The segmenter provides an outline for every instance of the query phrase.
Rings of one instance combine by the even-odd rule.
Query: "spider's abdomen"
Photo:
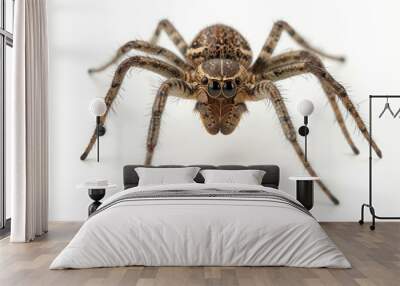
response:
[[[203,62],[210,59],[229,59],[237,61],[242,65],[246,67],[249,67],[252,61],[252,52],[249,45],[243,36],[234,29],[228,26],[218,24],[216,25],[210,26],[202,30],[194,39],[187,51],[187,58],[194,66],[198,66]]]

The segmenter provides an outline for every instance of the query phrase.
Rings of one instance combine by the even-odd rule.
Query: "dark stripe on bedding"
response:
[[[209,200],[212,199],[217,199],[219,200],[229,198],[229,199],[238,200],[242,199],[246,200],[257,199],[257,201],[263,201],[274,202],[288,205],[312,217],[311,213],[302,205],[298,202],[276,193],[267,191],[251,190],[230,191],[214,189],[194,190],[193,191],[187,190],[174,190],[152,191],[143,191],[133,192],[122,196],[113,201],[101,206],[98,210],[92,213],[91,217],[117,204],[129,201],[160,200],[158,199],[167,200],[180,200],[201,199]]]

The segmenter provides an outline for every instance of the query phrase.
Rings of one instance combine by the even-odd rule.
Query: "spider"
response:
[[[306,74],[312,74],[318,79],[331,106],[343,134],[354,154],[360,154],[348,131],[337,102],[337,97],[353,118],[366,140],[371,140],[372,146],[378,157],[382,158],[382,152],[370,136],[364,123],[343,86],[336,81],[325,68],[318,56],[341,62],[345,61],[344,57],[330,55],[312,46],[306,41],[285,21],[279,21],[275,23],[257,59],[252,64],[252,52],[248,43],[240,33],[229,26],[218,24],[207,27],[199,32],[189,46],[170,21],[165,19],[160,21],[150,41],[131,41],[122,46],[111,60],[99,68],[89,69],[90,74],[102,71],[116,62],[130,50],[136,50],[158,57],[140,56],[132,56],[121,62],[116,69],[111,85],[104,100],[108,109],[99,121],[104,124],[113,102],[117,95],[126,74],[132,68],[142,68],[156,73],[166,78],[159,88],[152,107],[152,114],[148,131],[145,165],[150,165],[159,136],[161,119],[168,97],[173,96],[196,101],[195,107],[206,130],[213,135],[220,133],[227,135],[232,133],[238,125],[243,113],[247,111],[246,101],[270,100],[278,116],[283,133],[292,146],[305,168],[311,176],[317,176],[316,172],[304,157],[304,153],[297,140],[297,134],[283,99],[275,82],[291,77]],[[283,32],[287,32],[291,38],[301,46],[303,50],[287,52],[275,56],[271,56]],[[177,47],[184,59],[167,49],[157,45],[161,31],[165,32]],[[80,159],[85,160],[96,141],[96,129]],[[317,181],[322,190],[335,204],[340,203],[322,181]]]

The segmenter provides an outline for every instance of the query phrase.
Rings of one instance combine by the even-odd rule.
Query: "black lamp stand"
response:
[[[309,133],[309,128],[307,127],[308,123],[308,116],[304,116],[304,125],[300,127],[298,131],[300,135],[304,137],[305,141],[305,149],[304,147],[305,153],[305,161],[308,162],[307,159],[307,136]]]
[[[313,180],[303,179],[305,180],[301,179],[296,181],[296,196],[297,200],[301,202],[306,208],[307,210],[311,210],[313,208],[314,200],[314,195]],[[307,163],[307,136],[309,133],[309,128],[307,127],[308,123],[308,116],[304,116],[304,125],[300,127],[298,131],[300,135],[304,137],[305,139],[305,145],[304,152],[305,150],[304,158]]]
[[[97,162],[99,162],[99,137],[104,135],[106,131],[106,130],[102,123],[101,124],[100,116],[96,116],[96,127],[97,151]]]

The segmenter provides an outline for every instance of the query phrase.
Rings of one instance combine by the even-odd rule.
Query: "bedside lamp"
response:
[[[298,107],[297,107],[299,112],[304,118],[304,125],[300,127],[298,131],[301,136],[305,137],[305,160],[307,163],[307,136],[309,133],[309,128],[307,127],[308,123],[308,116],[310,116],[314,110],[314,106],[311,100],[301,100],[303,101],[299,102]]]
[[[100,117],[106,113],[107,107],[104,101],[104,99],[100,98],[96,98],[91,101],[89,106],[89,110],[96,118],[96,123],[97,149],[97,162],[99,162],[99,137],[104,135],[106,131],[105,127],[103,125],[100,121]]]

